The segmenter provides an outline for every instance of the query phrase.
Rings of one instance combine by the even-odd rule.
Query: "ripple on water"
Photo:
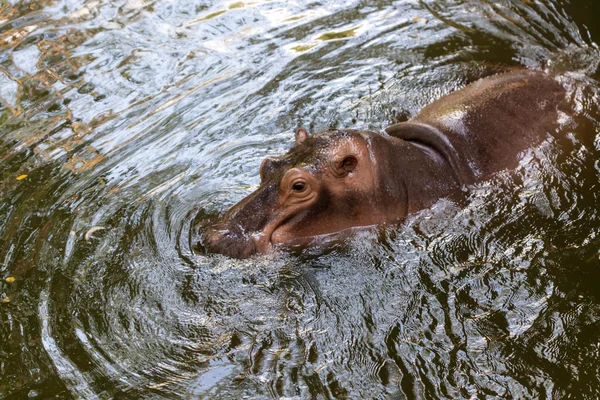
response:
[[[208,6],[202,2],[81,1],[0,5],[0,279],[0,330],[5,341],[0,351],[0,397],[111,397],[345,398],[597,397],[600,368],[597,336],[598,314],[598,163],[598,48],[586,30],[558,2],[410,1],[358,3],[218,2]],[[462,199],[444,200],[408,219],[402,226],[360,231],[327,251],[316,245],[298,254],[279,251],[242,261],[196,253],[196,222],[223,212],[259,185],[258,167],[265,156],[282,154],[293,143],[293,129],[303,125],[312,131],[339,126],[380,128],[415,114],[422,106],[481,77],[510,67],[521,66],[558,73],[575,109],[574,117],[562,116],[560,129],[544,145],[526,152],[519,167],[469,189]]]

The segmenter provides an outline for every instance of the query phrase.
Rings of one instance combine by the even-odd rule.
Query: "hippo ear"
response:
[[[309,136],[309,134],[306,129],[302,128],[298,128],[295,132],[295,138],[296,144],[300,144],[304,142]]]

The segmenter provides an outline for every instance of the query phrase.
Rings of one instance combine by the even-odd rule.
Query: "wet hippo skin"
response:
[[[497,171],[517,167],[520,152],[538,144],[556,129],[559,114],[565,106],[565,90],[555,79],[540,72],[518,71],[481,79],[428,105],[410,120],[387,127],[383,133],[344,129],[332,129],[312,134],[301,128],[296,131],[295,144],[284,156],[264,159],[260,168],[261,185],[258,189],[230,209],[221,220],[204,231],[204,246],[208,251],[239,258],[247,257],[257,252],[266,252],[274,245],[308,243],[317,236],[343,231],[352,227],[362,227],[401,221],[409,214],[430,206],[440,198],[449,196],[467,186],[486,179]]]

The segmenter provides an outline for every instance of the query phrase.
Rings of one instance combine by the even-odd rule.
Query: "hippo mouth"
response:
[[[267,253],[275,247],[298,247],[307,245],[314,241],[315,236],[308,236],[296,237],[289,234],[285,226],[287,219],[280,221],[274,221],[269,224],[262,230],[258,232],[248,233],[239,226],[234,228],[227,229],[210,229],[204,234],[200,244],[203,249],[210,253],[216,253],[240,259],[248,258],[256,253]]]
[[[378,225],[357,226],[344,229],[338,231],[307,235],[299,235],[290,228],[287,223],[290,218],[273,221],[260,232],[248,233],[238,226],[235,228],[209,231],[202,242],[204,248],[211,253],[216,253],[240,259],[245,259],[257,253],[269,253],[274,247],[288,250],[300,250],[309,246],[320,247],[328,247],[335,243],[339,243],[359,232],[371,230]]]
[[[278,247],[288,249],[302,249],[308,246],[323,247],[328,247],[335,243],[339,243],[361,232],[368,232],[380,226],[372,224],[370,225],[349,227],[338,231],[324,233],[312,235],[285,237],[285,234],[277,229],[272,233],[270,241],[272,247]]]

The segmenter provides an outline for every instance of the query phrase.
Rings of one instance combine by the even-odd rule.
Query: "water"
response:
[[[597,284],[600,273],[600,166],[598,8],[583,1],[489,1],[203,2],[127,0],[4,2],[0,9],[0,298],[0,398],[398,398],[597,398],[600,394],[600,299]],[[524,154],[519,168],[473,188],[463,205],[443,200],[395,228],[360,233],[326,252],[312,247],[300,254],[277,252],[241,261],[195,253],[194,219],[222,213],[259,185],[258,168],[264,156],[282,154],[293,142],[294,128],[353,127],[377,130],[411,115],[436,98],[506,66],[545,69],[561,77],[576,113],[563,121],[553,139]]]

